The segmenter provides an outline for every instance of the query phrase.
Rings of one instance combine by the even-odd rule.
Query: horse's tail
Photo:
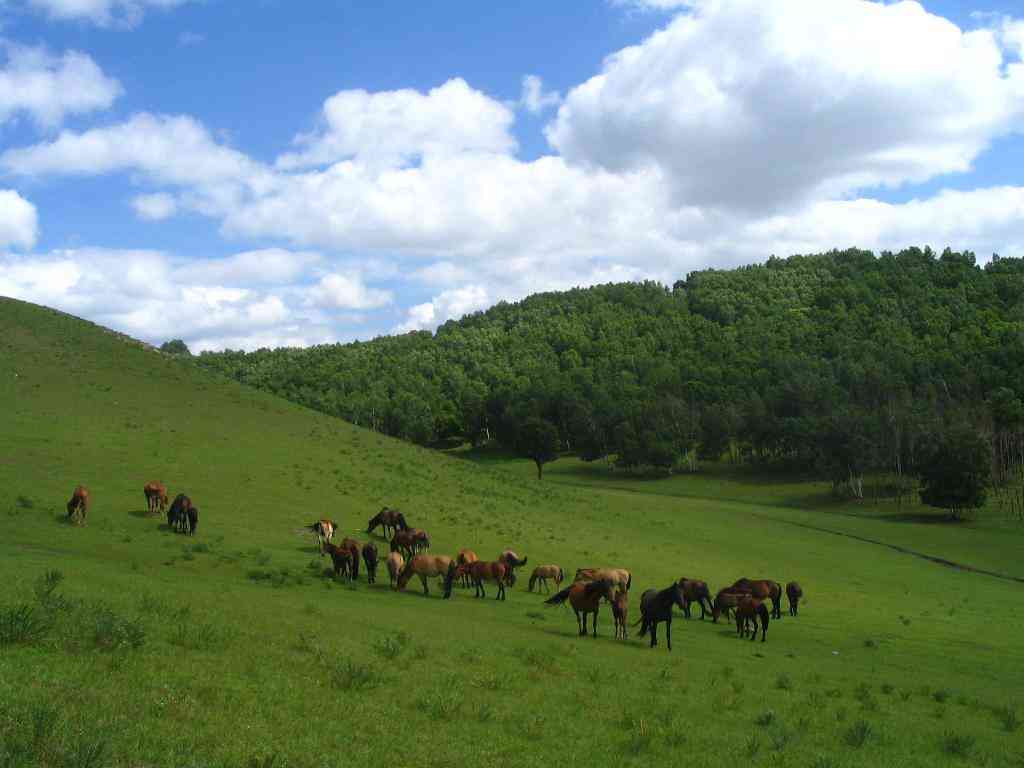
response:
[[[631,573],[627,571],[627,580],[626,587],[627,591],[631,588],[631,584],[632,578]]]
[[[538,578],[537,574],[535,573],[530,576],[528,587],[528,591],[532,592],[535,584]]]
[[[545,604],[552,605],[559,605],[565,602],[568,598],[572,588],[571,586],[564,589],[554,595],[545,601]]]
[[[452,561],[449,565],[444,581],[443,587],[444,591],[443,595],[444,599],[450,599],[452,592],[452,587],[457,569],[456,561]]]

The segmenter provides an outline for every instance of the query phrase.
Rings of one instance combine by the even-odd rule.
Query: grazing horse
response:
[[[386,564],[390,579],[390,584],[393,589],[396,589],[397,580],[405,564],[403,556],[398,552],[390,552],[386,560]]]
[[[539,582],[544,588],[546,593],[549,593],[549,589],[547,579],[552,578],[555,582],[557,589],[561,584],[564,579],[564,571],[560,566],[554,565],[537,566],[533,571],[529,580],[528,591],[532,592],[535,585]]]
[[[770,599],[772,603],[772,618],[781,619],[781,600],[782,588],[779,583],[768,579],[760,579],[752,580],[745,578],[741,578],[732,585],[731,590],[735,592],[742,592],[760,600]]]
[[[741,638],[745,636],[749,627],[752,641],[756,640],[758,619],[760,619],[762,630],[762,642],[766,641],[766,633],[769,622],[769,611],[760,599],[748,596],[742,599],[736,609],[737,634]]]
[[[333,521],[328,519],[319,519],[308,527],[316,534],[318,546],[321,557],[325,554],[325,544],[332,542],[333,536],[338,525]]]
[[[712,609],[712,618],[714,623],[717,623],[719,616],[724,614],[727,620],[730,618],[730,610],[734,612],[739,603],[742,598],[747,596],[745,593],[733,591],[729,588],[724,588],[717,593]]]
[[[68,518],[76,520],[82,524],[86,521],[90,499],[88,489],[82,485],[75,486],[75,488],[71,497],[66,506]]]
[[[390,528],[392,537],[398,531],[408,530],[409,527],[403,514],[400,511],[384,506],[380,512],[369,520],[366,531],[369,536],[377,526],[382,526],[385,539],[390,538],[389,533]]]
[[[459,576],[462,588],[470,586],[469,571],[460,567],[465,566],[477,561],[480,559],[473,550],[463,548],[458,551],[456,558],[456,563],[460,568]]]
[[[331,556],[334,568],[334,573],[336,578],[340,575],[344,575],[347,580],[351,581],[352,561],[352,551],[346,547],[340,547],[328,542],[324,542],[324,551]]]
[[[378,563],[378,551],[376,546],[373,542],[369,542],[362,547],[362,556],[366,567],[368,584],[373,584],[376,580],[376,574]]]
[[[167,513],[167,519],[169,528],[181,532],[186,532],[189,525],[189,511],[193,505],[191,500],[186,494],[178,494],[172,503]]]
[[[453,558],[446,556],[437,556],[418,554],[410,559],[399,574],[397,582],[398,590],[403,591],[413,575],[420,576],[424,596],[429,595],[427,579],[433,577],[439,577],[444,579],[444,598],[450,597],[452,584],[456,569]]]
[[[568,600],[574,611],[578,622],[579,636],[586,636],[586,630],[587,614],[593,614],[593,637],[597,637],[596,626],[598,610],[602,598],[613,604],[615,597],[615,583],[607,579],[602,579],[593,581],[575,581],[570,585],[545,601],[547,605],[559,605]]]
[[[631,588],[631,575],[629,571],[625,569],[597,568],[581,568],[575,573],[574,581],[594,581],[604,579],[610,580],[620,589],[627,591]]]
[[[358,579],[359,575],[359,564],[360,560],[361,546],[359,542],[351,538],[344,538],[341,543],[341,547],[347,549],[350,553],[351,563],[352,579]]]
[[[674,583],[669,587],[661,591],[650,589],[644,592],[641,598],[641,629],[638,636],[644,636],[649,630],[651,635],[650,647],[654,648],[657,644],[657,625],[662,622],[666,622],[666,634],[668,651],[672,649],[671,640],[672,609],[675,604],[682,610],[684,606],[682,590],[678,583]]]
[[[486,596],[484,586],[484,581],[493,581],[497,586],[498,592],[496,596],[497,600],[506,600],[505,590],[511,571],[503,561],[486,562],[478,560],[458,568],[468,573],[475,588],[475,597],[481,598]]]
[[[151,481],[144,484],[144,493],[147,503],[148,514],[152,515],[157,514],[161,514],[165,511],[168,501],[168,497],[167,488],[160,481]]]
[[[691,618],[691,602],[697,602],[701,609],[701,619],[704,620],[706,613],[712,612],[712,606],[708,586],[704,581],[688,579],[684,577],[679,579],[679,585],[683,591],[684,605],[684,613],[687,619]]]
[[[786,593],[789,604],[789,614],[792,616],[798,616],[798,604],[803,595],[803,591],[800,585],[796,581],[792,581],[786,584]]]
[[[390,551],[400,551],[409,560],[418,553],[429,548],[430,544],[429,536],[423,529],[412,528],[397,531],[391,540],[390,545]]]
[[[615,638],[625,640],[628,638],[628,592],[621,590],[616,591],[614,598],[611,603],[613,615],[615,623]]]
[[[504,563],[508,571],[508,584],[514,587],[516,580],[515,569],[522,566],[526,565],[528,558],[524,556],[521,560],[513,550],[507,550],[499,554],[498,561]]]

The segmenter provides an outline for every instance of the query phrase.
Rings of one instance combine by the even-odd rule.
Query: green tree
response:
[[[989,441],[975,430],[968,427],[950,429],[941,437],[931,454],[920,468],[920,499],[927,505],[948,510],[954,520],[959,520],[985,503],[991,472],[991,455]]]
[[[159,350],[166,354],[186,356],[191,356],[191,353],[188,347],[182,339],[175,339],[166,342],[160,346]]]
[[[516,447],[520,454],[533,460],[537,467],[538,479],[542,478],[543,465],[557,459],[558,441],[558,431],[554,425],[544,419],[536,417],[530,417],[522,424],[518,432]]]

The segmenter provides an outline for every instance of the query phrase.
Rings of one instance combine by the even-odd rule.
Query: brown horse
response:
[[[629,571],[625,569],[599,568],[581,568],[575,573],[574,581],[593,581],[605,579],[610,580],[620,589],[627,591],[631,588],[631,575]]]
[[[762,642],[766,641],[766,633],[769,622],[769,611],[760,599],[748,596],[742,599],[736,609],[737,634],[741,638],[745,636],[749,627],[752,641],[756,640],[758,619],[760,619],[762,630]]]
[[[701,620],[705,619],[706,612],[710,613],[712,609],[712,605],[708,587],[704,581],[698,580],[692,580],[684,577],[679,579],[679,585],[683,591],[684,607],[684,613],[687,619],[691,618],[691,603],[697,602],[701,609]]]
[[[532,592],[537,584],[543,585],[546,593],[549,593],[548,578],[553,579],[558,589],[564,579],[564,571],[560,566],[554,565],[537,566],[533,571],[529,580],[528,591]]]
[[[406,559],[410,559],[418,553],[429,548],[430,544],[429,537],[425,531],[421,529],[406,529],[396,531],[390,543],[390,550],[402,552]]]
[[[740,601],[748,595],[745,593],[733,591],[729,588],[724,588],[717,593],[712,608],[712,618],[714,623],[717,623],[719,617],[724,615],[727,620],[730,619],[730,611],[734,612]]]
[[[459,566],[465,566],[473,562],[477,562],[479,558],[473,550],[463,548],[458,551],[456,558],[456,564]],[[462,588],[470,586],[470,579],[468,570],[464,569],[460,569],[459,576]]]
[[[745,578],[741,578],[732,585],[731,590],[735,592],[742,592],[760,600],[770,599],[772,604],[771,617],[777,619],[781,618],[781,602],[782,588],[779,583],[769,579],[758,579],[752,580]]]
[[[424,595],[429,595],[427,579],[433,577],[439,577],[444,579],[444,593],[446,598],[450,597],[452,582],[454,578],[455,570],[453,558],[446,556],[435,556],[419,554],[411,558],[405,565],[398,577],[397,584],[398,590],[403,591],[411,578],[415,575],[420,577]]]
[[[362,547],[359,542],[351,538],[345,537],[341,543],[341,547],[346,549],[350,552],[351,564],[351,575],[352,579],[357,580],[359,576],[359,566]]]
[[[376,575],[378,563],[378,551],[376,546],[373,542],[369,542],[362,547],[362,555],[364,563],[366,567],[368,584],[374,584],[376,580]]]
[[[620,589],[616,591],[614,598],[611,603],[613,615],[615,623],[615,638],[625,640],[628,638],[628,593]]]
[[[71,497],[66,506],[67,510],[67,517],[74,520],[80,524],[85,524],[90,502],[89,490],[84,485],[78,485],[75,488]]]
[[[345,576],[347,580],[351,580],[352,561],[353,559],[351,549],[335,545],[329,542],[324,542],[324,551],[331,557],[333,564],[335,577],[341,576]]]
[[[803,595],[803,591],[800,585],[796,581],[792,581],[786,584],[786,592],[789,604],[789,614],[792,616],[798,616],[798,604]]]
[[[400,530],[408,530],[408,525],[403,514],[400,511],[384,506],[380,512],[368,521],[366,534],[371,534],[376,527],[382,526],[385,538],[389,538],[389,528],[391,531],[391,535]]]
[[[506,565],[508,576],[508,584],[514,586],[516,581],[516,576],[515,569],[519,567],[527,564],[527,556],[520,559],[514,551],[510,550],[506,550],[499,555],[498,560]]]
[[[475,588],[475,597],[486,597],[484,586],[485,581],[495,582],[498,591],[495,599],[506,600],[505,586],[509,583],[510,570],[503,561],[485,562],[479,560],[460,567],[463,571],[468,573]]]
[[[405,564],[403,556],[398,552],[391,552],[386,559],[386,564],[390,579],[390,584],[393,589],[396,589],[397,580]]]
[[[152,481],[144,484],[144,493],[147,503],[148,514],[152,515],[157,514],[163,514],[168,503],[168,494],[166,486],[158,481]]]
[[[568,600],[574,611],[578,622],[579,636],[586,636],[586,630],[587,614],[593,614],[593,637],[597,637],[596,628],[597,617],[600,601],[604,599],[613,604],[615,597],[615,583],[607,579],[602,579],[594,581],[576,581],[544,602],[549,605],[559,605]]]

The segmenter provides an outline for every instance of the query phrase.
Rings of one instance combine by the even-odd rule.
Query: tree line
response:
[[[652,282],[612,284],[536,295],[445,323],[434,333],[418,332],[349,344],[199,355],[197,364],[359,425],[421,444],[498,441],[542,463],[567,450],[587,460],[606,459],[622,469],[680,470],[710,458],[808,467],[847,495],[864,496],[864,477],[886,477],[887,491],[900,494],[945,441],[966,431],[985,439],[991,479],[1004,484],[1018,474],[1024,452],[1024,260],[996,257],[980,268],[973,253],[910,248],[878,255],[857,249],[770,259],[762,265],[694,272],[670,287]]]

